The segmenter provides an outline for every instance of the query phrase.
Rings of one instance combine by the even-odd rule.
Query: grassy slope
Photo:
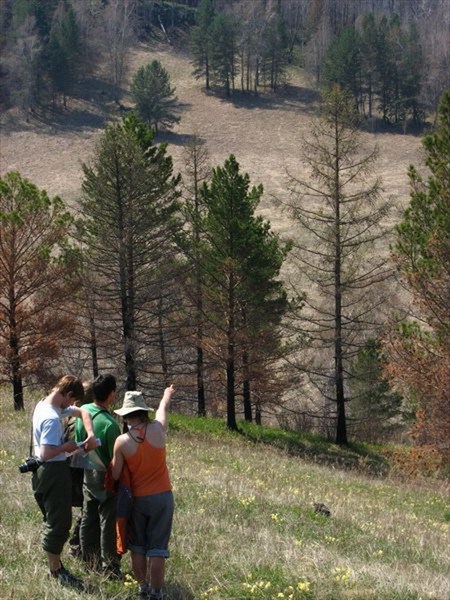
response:
[[[173,414],[168,452],[176,502],[176,512],[167,577],[167,600],[246,600],[254,598],[397,600],[449,599],[450,592],[448,535],[450,515],[447,490],[443,483],[407,483],[388,478],[370,478],[354,470],[344,470],[312,463],[315,453],[311,450],[308,463],[292,453],[296,448],[320,448],[320,456],[333,455],[339,451],[334,447],[310,438],[297,438],[303,445],[297,446],[291,438],[289,452],[272,444],[286,445],[286,434],[271,431],[271,444],[257,444],[246,437],[229,433],[221,422],[190,419]],[[0,506],[0,598],[7,600],[64,600],[78,597],[75,592],[59,588],[46,580],[45,560],[39,544],[41,519],[31,493],[29,475],[19,474],[17,466],[27,454],[30,412],[15,414],[6,401],[0,401]],[[120,600],[132,597],[134,586],[106,582],[91,574],[92,593],[83,595],[86,599],[114,598]],[[331,518],[315,514],[314,502],[324,502],[331,510]],[[65,555],[65,561],[75,572],[84,573],[83,564]],[[129,554],[123,560],[124,572],[131,574]]]

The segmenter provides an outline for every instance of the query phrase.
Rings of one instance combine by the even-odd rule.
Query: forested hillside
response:
[[[141,0],[44,1],[4,0],[0,9],[2,40],[0,72],[1,131],[0,328],[0,381],[10,387],[15,408],[24,408],[29,387],[49,385],[60,371],[71,371],[88,378],[105,369],[116,372],[124,389],[142,389],[153,398],[167,382],[175,380],[182,399],[178,409],[189,414],[224,416],[230,429],[238,428],[239,419],[319,432],[343,445],[351,440],[419,442],[421,453],[410,453],[413,463],[437,464],[447,459],[450,422],[447,381],[449,365],[448,322],[448,155],[450,65],[448,4],[443,0],[311,0],[173,1]]]

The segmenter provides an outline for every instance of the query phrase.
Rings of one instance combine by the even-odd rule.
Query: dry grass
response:
[[[277,210],[272,196],[283,198],[286,194],[287,183],[286,170],[299,175],[304,167],[299,162],[299,145],[313,114],[316,95],[301,73],[291,73],[291,86],[284,93],[276,96],[245,97],[238,94],[230,101],[204,92],[202,81],[196,81],[191,75],[191,66],[186,52],[165,46],[140,46],[131,54],[128,72],[131,78],[139,66],[156,57],[170,73],[180,103],[181,121],[174,130],[160,137],[169,143],[169,153],[174,157],[175,170],[183,170],[183,146],[192,134],[196,133],[206,140],[212,165],[222,164],[231,152],[235,155],[243,171],[249,172],[253,184],[263,183],[266,192],[259,211],[271,221],[274,230],[283,233],[289,232],[291,225],[284,214]],[[113,103],[101,94],[101,84],[93,80],[84,89],[79,99],[71,100],[68,111],[48,119],[33,119],[28,125],[14,113],[3,114],[1,131],[0,170],[2,174],[14,168],[51,194],[59,194],[69,203],[76,202],[82,178],[80,164],[92,154],[96,140],[108,119],[118,114]],[[420,163],[420,138],[390,133],[378,133],[365,135],[368,146],[377,143],[381,151],[377,174],[383,178],[386,192],[398,206],[404,206],[408,199],[406,170],[410,163]]]
[[[267,446],[250,445],[241,437],[226,433],[210,435],[192,430],[194,421],[180,428],[172,426],[168,450],[171,474],[176,501],[176,515],[167,572],[167,600],[248,600],[252,599],[319,600],[447,600],[450,594],[448,486],[441,482],[411,484],[388,479],[370,479],[357,474],[310,464]],[[93,590],[82,596],[47,581],[45,561],[40,545],[41,518],[32,496],[29,476],[18,473],[17,466],[26,454],[31,410],[17,414],[10,407],[10,399],[0,393],[0,462],[1,472],[0,501],[2,506],[0,528],[0,598],[7,600],[69,600],[75,598],[129,600],[136,589],[100,579],[94,573],[86,574],[83,564],[64,554],[64,559],[72,570],[85,576]],[[329,518],[314,514],[314,502],[324,502],[332,510]],[[123,570],[130,576],[130,562],[127,554],[123,561]],[[181,416],[175,422],[184,423]]]

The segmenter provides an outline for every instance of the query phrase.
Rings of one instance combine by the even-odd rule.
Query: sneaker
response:
[[[57,579],[60,584],[67,587],[72,587],[79,590],[84,590],[84,584],[82,580],[74,575],[68,571],[65,567],[61,566],[58,570],[51,572],[51,577]]]
[[[163,600],[163,595],[161,590],[157,590],[151,589],[150,591],[149,589],[148,600]]]

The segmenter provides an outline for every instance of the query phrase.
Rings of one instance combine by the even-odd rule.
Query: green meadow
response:
[[[166,600],[248,600],[252,599],[321,600],[448,600],[450,596],[450,511],[448,482],[438,479],[407,481],[394,475],[379,449],[365,447],[339,448],[318,438],[241,424],[244,434],[229,433],[222,421],[211,419],[195,419],[172,414],[168,450],[169,463],[176,502],[176,511],[171,546],[171,558],[167,561]],[[28,454],[31,408],[19,413],[13,412],[11,400],[4,395],[0,400],[0,599],[5,600],[67,600],[76,598],[130,600],[136,595],[136,584],[133,580],[129,554],[122,559],[125,583],[111,582],[92,572],[86,572],[84,564],[64,551],[64,564],[87,580],[88,590],[82,593],[63,588],[47,578],[46,560],[40,546],[41,516],[32,495],[30,474],[19,474],[18,466]],[[317,503],[325,504],[330,512],[329,517],[314,508]]]

